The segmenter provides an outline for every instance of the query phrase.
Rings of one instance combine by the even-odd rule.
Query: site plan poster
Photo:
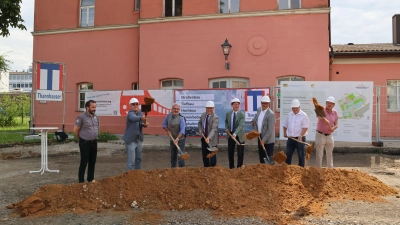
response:
[[[251,121],[256,114],[257,108],[261,106],[261,97],[265,95],[269,95],[269,88],[265,89],[239,89],[195,90],[175,90],[175,102],[181,105],[181,109],[180,113],[187,119],[186,125],[190,128],[187,131],[189,136],[196,136],[198,131],[198,124],[201,114],[205,111],[206,107],[205,106],[207,101],[214,101],[215,107],[214,109],[219,118],[219,133],[221,137],[225,131],[225,118],[228,111],[232,109],[231,105],[231,101],[233,98],[237,98],[241,101],[240,108],[241,111],[245,112],[245,128],[246,132],[252,130]]]
[[[371,142],[372,132],[373,95],[373,82],[350,82],[314,81],[304,82],[294,81],[290,82],[281,82],[280,111],[280,139],[287,139],[283,137],[283,124],[286,119],[289,112],[291,112],[291,103],[293,99],[298,99],[301,104],[301,108],[308,116],[310,120],[310,126],[306,137],[307,141],[313,141],[315,138],[317,120],[312,99],[313,97],[317,98],[320,105],[325,107],[325,101],[329,96],[333,96],[337,100],[334,108],[338,113],[339,119],[338,123],[339,127],[334,131],[333,136],[335,141],[352,142]]]

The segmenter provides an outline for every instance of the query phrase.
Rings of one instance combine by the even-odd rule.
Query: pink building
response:
[[[329,81],[330,58],[328,50],[330,46],[329,16],[330,12],[329,0],[141,0],[97,0],[61,1],[54,4],[53,0],[35,1],[35,11],[33,61],[62,62],[66,64],[66,103],[65,132],[71,131],[76,117],[84,110],[83,101],[85,92],[95,90],[170,89],[174,88],[197,89],[215,88],[262,87],[276,86],[283,80],[312,80]],[[34,118],[35,126],[61,126],[63,102],[49,102],[43,103],[34,101]],[[117,133],[123,133],[125,128],[125,117],[101,117],[102,131]],[[220,47],[227,38],[232,47],[229,57],[230,69],[225,69],[225,59]],[[164,133],[160,129],[163,117],[152,118],[153,128],[146,130],[150,133]],[[333,64],[333,68],[342,74],[347,69],[345,65]],[[353,79],[348,77],[332,75],[332,80]]]

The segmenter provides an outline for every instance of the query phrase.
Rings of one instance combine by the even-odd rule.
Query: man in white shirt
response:
[[[292,112],[289,113],[283,126],[284,133],[284,137],[290,137],[298,140],[299,141],[305,142],[306,140],[305,136],[307,135],[307,131],[309,126],[309,119],[306,113],[300,109],[300,103],[298,99],[294,99],[291,104]],[[292,160],[292,156],[295,150],[297,150],[299,161],[298,165],[304,168],[305,164],[305,145],[298,142],[289,138],[287,139],[286,145],[286,149],[285,153],[287,156],[286,163],[290,165]]]
[[[266,152],[269,157],[271,160],[273,154],[275,138],[275,123],[276,119],[274,113],[270,108],[270,100],[269,96],[263,96],[261,99],[261,107],[257,108],[257,113],[252,121],[252,125],[260,134],[261,141],[258,139],[258,150],[260,163],[265,163],[264,158],[266,158]],[[263,144],[266,151],[262,147]]]

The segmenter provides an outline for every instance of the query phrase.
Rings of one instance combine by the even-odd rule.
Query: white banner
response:
[[[290,82],[281,82],[280,113],[280,139],[287,139],[283,137],[283,124],[286,119],[289,112],[291,112],[291,103],[293,99],[298,99],[301,104],[301,108],[308,116],[310,120],[310,124],[306,138],[307,140],[311,141],[315,140],[316,126],[318,120],[315,113],[312,98],[316,97],[320,105],[325,107],[327,97],[332,96],[335,98],[336,102],[334,109],[338,112],[339,117],[338,128],[334,131],[333,136],[335,141],[355,142],[371,142],[372,132],[373,91],[373,82],[328,82],[318,81],[300,82],[296,81]]]
[[[36,100],[43,101],[62,101],[63,99],[62,95],[62,91],[48,90],[37,90],[36,95]]]
[[[85,92],[85,102],[89,100],[93,100],[96,101],[96,114],[99,116],[120,116],[119,108],[120,104],[120,99],[121,91],[96,91],[94,92]]]

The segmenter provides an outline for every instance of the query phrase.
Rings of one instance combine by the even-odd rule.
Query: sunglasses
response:
[[[139,105],[138,103],[132,103],[130,104],[134,106]]]

